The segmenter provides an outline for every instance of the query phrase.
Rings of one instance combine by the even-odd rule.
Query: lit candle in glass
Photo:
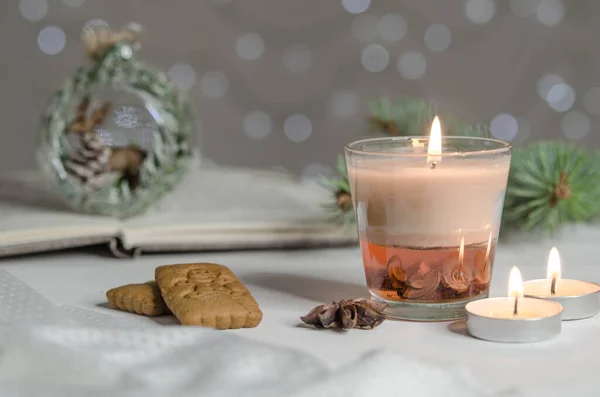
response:
[[[561,272],[561,262],[559,253],[556,247],[552,247],[548,258],[547,275],[546,279],[541,279],[529,280],[524,283],[524,294],[529,297],[554,301],[559,303],[564,307],[563,320],[573,320],[591,317],[597,314],[600,310],[600,285],[591,282],[571,279],[563,279]]]
[[[517,343],[542,341],[558,335],[561,331],[561,314],[563,309],[561,305],[555,302],[525,297],[521,275],[517,267],[513,267],[510,274],[508,297],[487,298],[468,303],[465,308],[467,313],[467,330],[473,336],[480,339],[499,342],[510,342]]]
[[[487,297],[510,165],[512,147],[510,143],[486,138],[442,136],[443,121],[436,116],[432,121],[428,136],[372,138],[349,143],[345,150],[352,199],[355,212],[367,287],[373,298],[387,303],[386,316],[393,318],[419,320],[447,320],[465,317],[464,305],[470,301]]]

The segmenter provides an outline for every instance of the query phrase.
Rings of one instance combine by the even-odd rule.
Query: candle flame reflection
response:
[[[508,293],[509,297],[522,298],[524,293],[523,290],[523,285],[521,273],[517,267],[512,267],[509,277],[509,289]]]
[[[436,164],[441,161],[442,148],[441,141],[441,127],[440,122],[438,116],[435,116],[431,128],[427,155],[428,153],[427,162],[431,168],[435,168]]]
[[[485,261],[486,265],[490,258],[491,245],[492,239],[492,233],[491,231],[489,236],[487,248],[486,250]]]
[[[463,264],[464,256],[464,237],[462,237],[460,246],[459,251],[459,264],[461,265]]]

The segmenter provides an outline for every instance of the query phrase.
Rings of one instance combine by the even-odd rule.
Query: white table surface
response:
[[[494,390],[506,389],[512,385],[520,387],[527,396],[554,396],[549,390],[555,388],[557,381],[570,390],[587,391],[583,395],[597,396],[600,383],[596,380],[600,361],[600,316],[573,322],[563,322],[562,334],[550,341],[525,345],[492,343],[474,339],[466,334],[463,322],[420,323],[388,320],[372,331],[354,330],[344,333],[302,327],[299,318],[316,305],[344,298],[367,296],[359,248],[338,248],[322,250],[263,251],[160,255],[149,255],[134,259],[116,259],[91,250],[73,251],[0,260],[0,268],[12,274],[52,301],[118,316],[136,316],[107,308],[105,294],[108,289],[128,283],[143,282],[152,279],[155,267],[162,264],[193,262],[217,262],[230,267],[250,289],[263,310],[263,321],[257,328],[228,331],[259,341],[306,350],[335,367],[373,349],[389,349],[413,356],[444,361],[451,365],[465,365],[484,383]],[[553,244],[559,248],[563,263],[563,277],[600,282],[600,229],[587,227],[564,233],[566,237],[538,242],[517,239],[499,246],[492,281],[492,295],[506,295],[509,268],[518,265],[525,279],[544,277],[548,252]],[[144,318],[143,321],[156,321],[160,324],[174,324],[173,318],[167,317],[154,320]]]

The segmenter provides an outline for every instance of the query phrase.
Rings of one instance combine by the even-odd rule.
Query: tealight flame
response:
[[[515,298],[514,305],[513,315],[517,316],[518,312],[518,305],[519,299],[523,297],[524,293],[523,289],[523,285],[521,273],[517,267],[512,267],[509,277],[509,290],[508,295]]]
[[[547,273],[547,277],[551,282],[551,293],[555,295],[556,283],[561,277],[561,266],[559,253],[556,247],[552,247],[549,255],[548,262]]]
[[[521,273],[517,267],[512,267],[509,277],[509,291],[508,293],[509,297],[522,298],[524,293],[523,290],[523,285]]]
[[[428,153],[427,162],[431,168],[435,168],[437,164],[441,161],[442,148],[441,143],[441,127],[440,122],[438,116],[435,116],[431,128],[427,155]]]

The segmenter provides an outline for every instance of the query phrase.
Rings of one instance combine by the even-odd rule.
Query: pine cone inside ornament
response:
[[[89,97],[84,97],[78,106],[76,116],[74,120],[68,127],[68,132],[79,136],[79,147],[75,147],[70,153],[65,163],[66,170],[71,176],[79,181],[86,190],[94,190],[108,183],[108,165],[111,155],[111,148],[106,146],[101,136],[93,131],[97,126],[101,125],[108,112],[110,105],[107,101],[99,108],[94,110],[88,118],[87,114],[90,102]]]
[[[125,219],[145,213],[158,201],[179,186],[195,166],[197,150],[193,107],[188,97],[164,71],[143,59],[137,38],[140,25],[130,24],[120,31],[90,25],[83,28],[82,40],[88,56],[85,63],[75,68],[56,91],[42,115],[37,159],[45,177],[59,197],[69,208],[79,213]]]
[[[146,152],[134,145],[130,145],[126,147],[111,147],[106,144],[100,134],[94,129],[102,124],[110,108],[110,103],[106,102],[99,108],[94,110],[87,116],[90,101],[89,97],[84,97],[78,107],[75,119],[68,127],[67,132],[79,136],[79,147],[69,153],[65,166],[68,173],[82,184],[85,189],[94,190],[112,183],[115,179],[125,180],[133,191],[139,185],[139,174],[140,168],[147,156]]]
[[[363,329],[373,329],[384,321],[386,317],[383,311],[388,305],[384,303],[362,298],[355,299],[335,301],[330,304],[317,306],[304,316],[300,317],[302,321],[317,328],[336,328],[346,330],[354,328]]]

